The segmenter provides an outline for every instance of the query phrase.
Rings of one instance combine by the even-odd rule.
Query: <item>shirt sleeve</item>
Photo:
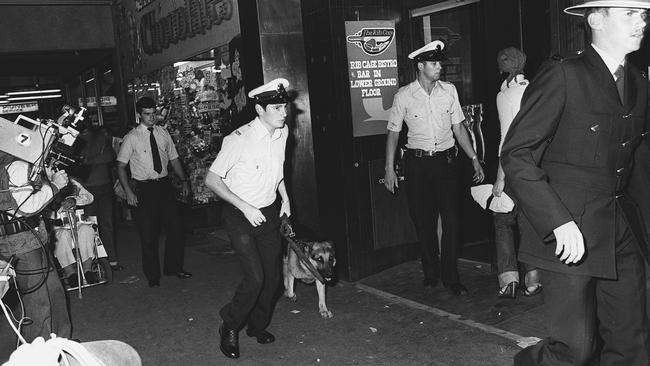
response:
[[[452,124],[458,124],[464,121],[465,117],[460,104],[459,99],[456,88],[452,83],[451,86],[452,103],[450,107],[451,121]]]
[[[500,140],[498,152],[498,156],[500,156],[504,140],[509,126],[514,118],[513,109],[504,93],[499,91],[496,98],[496,102],[499,120],[500,122]]]
[[[232,134],[225,137],[223,141],[222,147],[215,160],[211,165],[209,170],[223,178],[225,178],[228,173],[237,162],[241,154],[241,141]]]
[[[393,104],[389,112],[389,116],[387,126],[387,130],[395,132],[399,132],[401,131],[406,112],[404,104],[399,92],[394,96]]]
[[[133,152],[132,143],[133,137],[134,137],[132,133],[128,133],[124,138],[121,144],[119,152],[116,160],[125,164],[128,164],[131,158]]]
[[[53,198],[56,192],[49,184],[43,184],[39,190],[29,183],[29,163],[22,161],[15,161],[6,167],[10,181],[9,188],[11,194],[17,204],[19,209],[16,213],[22,216],[31,216],[40,212]]]
[[[162,131],[165,136],[165,140],[166,138],[168,142],[168,148],[167,155],[168,153],[168,158],[170,161],[178,158],[180,156],[179,155],[175,146],[175,144],[169,133],[166,129],[162,128]]]

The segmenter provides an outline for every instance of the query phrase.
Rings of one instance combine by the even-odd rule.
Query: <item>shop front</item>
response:
[[[205,186],[204,181],[208,169],[220,149],[223,137],[241,125],[246,103],[240,59],[241,38],[239,34],[238,8],[236,0],[211,0],[171,2],[157,0],[153,1],[125,1],[117,7],[123,21],[120,25],[122,64],[127,81],[127,93],[130,127],[138,123],[135,104],[138,99],[145,96],[151,97],[157,103],[159,124],[167,129],[175,142],[184,168],[190,179],[192,194],[183,204],[183,218],[188,229],[218,224],[219,210],[220,205],[217,196]]]

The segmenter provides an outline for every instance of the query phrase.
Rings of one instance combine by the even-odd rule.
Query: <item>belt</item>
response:
[[[454,151],[451,151],[456,148],[455,147],[451,147],[451,148],[444,150],[435,151],[431,150],[413,149],[407,149],[407,151],[415,157],[432,157],[443,156],[447,157],[447,156]]]
[[[11,220],[7,222],[0,224],[0,236],[4,236],[11,235],[23,232],[28,231],[32,228],[37,228],[40,224],[41,219],[39,214],[31,217],[23,218],[19,220]]]
[[[164,182],[168,180],[169,180],[169,176],[165,176],[165,177],[158,178],[145,180],[134,180],[138,183],[146,184],[151,183],[157,183]]]

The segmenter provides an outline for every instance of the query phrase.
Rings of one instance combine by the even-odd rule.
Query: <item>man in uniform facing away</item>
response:
[[[460,283],[457,267],[457,261],[460,251],[460,196],[461,192],[460,163],[457,158],[456,141],[471,160],[474,170],[474,182],[481,182],[484,178],[484,173],[465,128],[461,123],[465,119],[460,104],[455,85],[440,80],[442,61],[446,59],[444,42],[436,40],[407,55],[416,65],[418,72],[417,80],[401,88],[395,96],[387,125],[388,131],[386,146],[385,187],[392,192],[399,186],[394,167],[394,157],[403,121],[408,127],[407,157],[405,165],[406,191],[411,217],[415,225],[421,250],[425,286],[435,287],[440,277],[446,289],[455,295],[467,295],[467,289]],[[438,243],[435,223],[440,213],[443,228],[440,259],[438,257]]]
[[[284,181],[283,167],[286,143],[289,131],[285,121],[287,115],[286,108],[289,98],[286,91],[288,80],[276,79],[251,91],[248,96],[252,99],[258,118],[236,130],[224,139],[222,148],[206,176],[206,185],[230,205],[223,207],[223,220],[233,248],[241,266],[243,277],[231,302],[223,307],[220,312],[223,322],[220,328],[220,348],[223,354],[230,358],[239,358],[238,332],[247,325],[246,335],[256,338],[258,343],[264,344],[274,342],[274,336],[266,330],[272,315],[274,296],[280,283],[281,260],[280,215],[290,216],[290,204]],[[276,202],[278,192],[281,199],[281,205]]]
[[[520,260],[541,269],[549,338],[515,355],[515,365],[584,365],[599,359],[601,365],[644,366],[650,365],[644,259],[648,255],[647,225],[650,214],[650,154],[646,119],[648,82],[640,70],[626,60],[626,55],[639,49],[644,32],[650,0],[631,1],[613,0],[609,1],[590,1],[565,9],[565,13],[583,16],[591,36],[591,44],[579,55],[545,65],[524,93],[521,108],[507,134],[501,156],[506,182],[521,209],[520,218],[521,235]]]

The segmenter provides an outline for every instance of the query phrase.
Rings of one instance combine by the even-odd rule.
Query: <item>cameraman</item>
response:
[[[36,182],[31,182],[29,178],[32,166],[28,163],[4,152],[0,151],[0,256],[6,259],[15,255],[14,265],[18,289],[24,304],[24,316],[32,320],[23,326],[22,334],[28,343],[39,336],[49,339],[49,334],[54,333],[59,337],[69,338],[71,334],[71,325],[62,284],[54,268],[51,256],[45,246],[48,236],[39,214],[60,190],[68,184],[67,174],[63,171],[54,173],[48,172],[49,182],[39,177]]]

